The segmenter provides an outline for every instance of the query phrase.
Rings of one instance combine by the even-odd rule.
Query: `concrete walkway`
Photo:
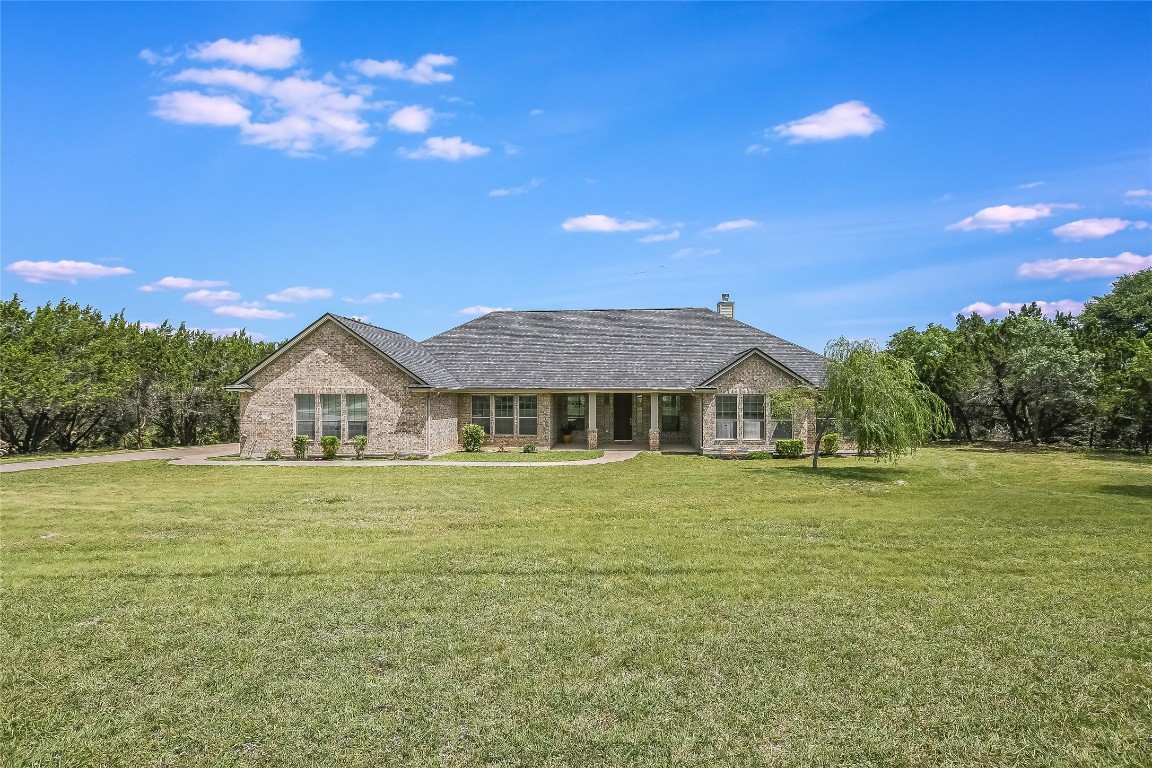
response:
[[[400,460],[368,459],[357,461],[338,460],[334,461],[280,461],[246,460],[218,461],[211,457],[235,456],[239,450],[239,444],[223,444],[219,445],[160,449],[54,459],[30,460],[26,462],[0,464],[0,473],[104,463],[111,463],[144,460],[169,460],[174,466],[213,466],[217,467],[238,466],[327,467],[382,467],[405,466],[444,467],[464,466],[475,467],[550,467],[615,463],[633,458],[641,451],[633,450],[607,450],[601,458],[569,461],[523,462]]]

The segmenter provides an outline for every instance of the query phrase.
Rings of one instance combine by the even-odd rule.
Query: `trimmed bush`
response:
[[[537,449],[535,445],[531,443],[526,443],[522,448],[522,452],[528,454],[532,454],[537,452]]]
[[[776,454],[781,458],[799,458],[803,455],[804,444],[802,440],[798,439],[785,439],[776,441]]]
[[[359,435],[354,437],[352,441],[355,452],[356,459],[363,459],[368,441],[368,437],[365,435]]]
[[[310,440],[308,436],[304,435],[297,435],[292,438],[291,445],[293,453],[296,459],[303,460],[307,457],[307,453]]]
[[[771,452],[763,451],[752,451],[747,454],[745,458],[753,460],[764,460],[773,458],[773,454]]]
[[[828,433],[822,437],[820,445],[820,453],[824,456],[830,456],[834,455],[838,452],[840,445],[840,437],[839,433]]]
[[[284,454],[278,450],[274,449],[267,452],[264,459],[270,461],[278,461],[284,459]]]
[[[320,443],[322,454],[323,460],[333,460],[336,458],[340,443],[339,437],[333,435],[321,436]]]
[[[484,444],[485,434],[484,428],[480,425],[476,424],[466,424],[461,431],[462,437],[461,441],[464,451],[472,453],[480,452]]]

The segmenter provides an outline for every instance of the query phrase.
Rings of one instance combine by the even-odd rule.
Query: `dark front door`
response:
[[[632,441],[632,395],[626,393],[614,395],[613,406],[613,418],[614,424],[613,439]]]

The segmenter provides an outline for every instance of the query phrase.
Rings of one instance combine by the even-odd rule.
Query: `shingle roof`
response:
[[[685,389],[701,385],[740,355],[755,348],[811,384],[820,384],[824,359],[816,353],[748,325],[704,308],[660,309],[529,311],[496,311],[428,339],[420,345],[465,389]]]
[[[334,315],[330,315],[334,320],[406,369],[432,387],[441,388],[459,388],[459,383],[429,351],[418,342],[405,335],[350,318]]]

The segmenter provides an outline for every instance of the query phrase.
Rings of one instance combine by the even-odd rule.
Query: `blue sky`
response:
[[[1149,3],[895,4],[551,4],[5,3],[1,34],[2,288],[34,305],[63,297],[144,322],[181,321],[203,329],[246,328],[259,338],[286,339],[326,311],[359,316],[422,340],[491,308],[536,309],[713,306],[723,291],[732,294],[738,318],[814,349],[837,335],[881,340],[906,326],[942,323],[973,307],[991,316],[1033,299],[1073,311],[1121,274],[1152,265],[1152,9]]]

